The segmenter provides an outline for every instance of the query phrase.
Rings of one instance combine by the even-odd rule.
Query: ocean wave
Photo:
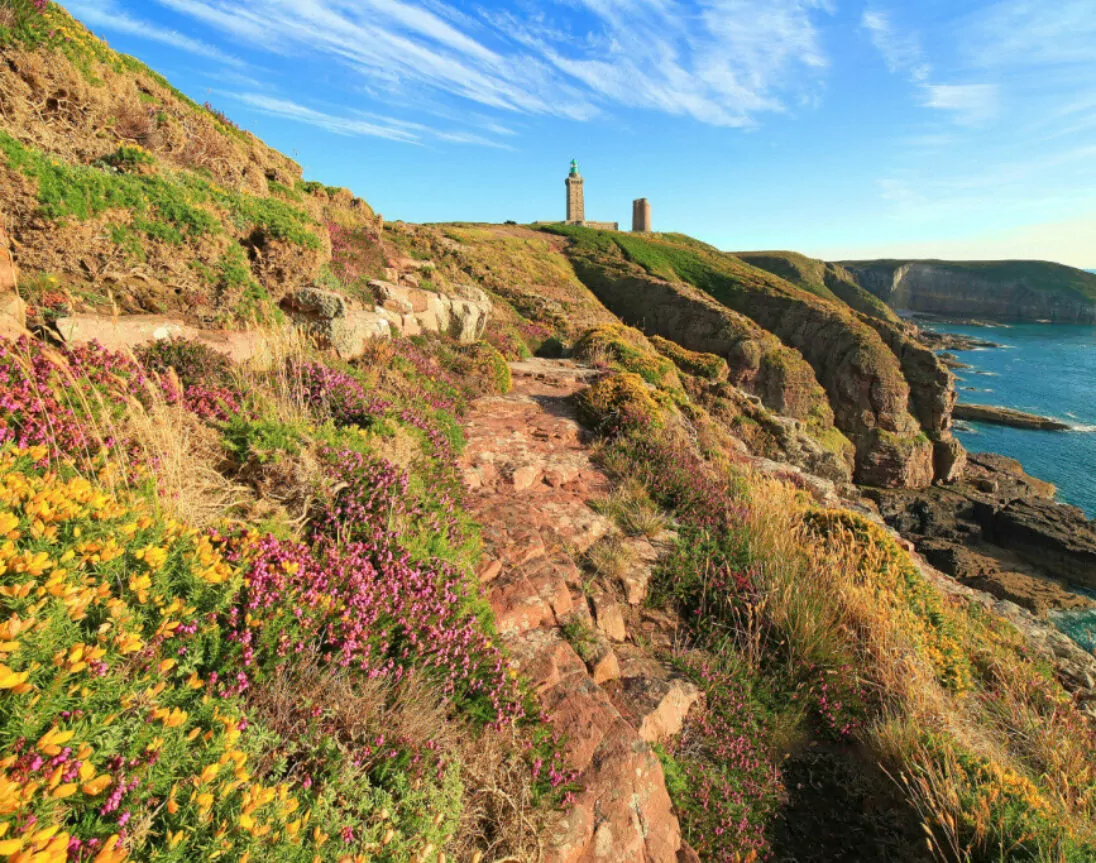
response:
[[[1088,423],[1078,423],[1071,426],[1071,431],[1087,433],[1091,433],[1096,432],[1096,424]]]

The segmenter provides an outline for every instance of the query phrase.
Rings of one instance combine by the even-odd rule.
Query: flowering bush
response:
[[[700,686],[707,695],[703,706],[690,712],[679,738],[672,738],[660,753],[675,806],[687,814],[683,820],[684,836],[705,860],[730,862],[763,859],[770,848],[765,828],[781,802],[783,794],[779,770],[768,750],[768,732],[760,719],[766,712],[754,699],[745,673],[734,673],[695,654],[677,659],[676,668]]]
[[[331,270],[343,287],[352,291],[356,288],[360,290],[367,280],[379,274],[384,265],[384,257],[381,248],[373,234],[367,229],[357,229],[346,227],[334,222],[327,222],[326,227],[332,245]],[[323,189],[322,185],[316,184],[316,188]]]
[[[57,352],[43,347],[38,342],[22,338],[16,343],[0,340],[0,444],[10,441],[22,447],[44,446],[44,457],[54,459],[84,459],[96,457],[102,449],[114,447],[119,442],[109,435],[99,436],[95,429],[109,426],[121,419],[127,398],[142,396],[146,379],[139,367],[129,359],[95,345],[72,347]]]
[[[0,572],[3,576],[0,658],[0,728],[0,852],[13,860],[120,860],[156,849],[161,859],[187,860],[309,843],[303,828],[309,820],[286,784],[266,785],[251,778],[251,760],[240,740],[246,724],[236,702],[210,698],[212,673],[220,650],[218,631],[207,622],[228,609],[239,581],[239,571],[225,562],[206,539],[173,522],[154,517],[140,505],[115,501],[82,478],[65,479],[36,467],[44,452],[11,449],[0,455]]]
[[[203,385],[211,387],[229,387],[233,382],[232,362],[229,358],[198,341],[178,337],[151,341],[134,349],[134,353],[143,367],[150,373],[165,375],[172,370],[184,387]]]

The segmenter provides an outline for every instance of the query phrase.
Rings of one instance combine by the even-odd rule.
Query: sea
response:
[[[941,332],[957,333],[1002,345],[998,347],[952,352],[972,368],[955,370],[960,401],[1008,407],[1058,419],[1070,425],[1072,430],[1059,432],[1026,430],[965,421],[957,423],[956,435],[968,450],[997,452],[1019,460],[1029,474],[1056,484],[1059,500],[1080,507],[1091,518],[1096,518],[1096,327],[1041,324],[978,326],[931,324],[931,328]],[[1096,610],[1051,613],[1055,625],[1089,651],[1096,650]]]
[[[1002,345],[998,347],[952,352],[972,368],[955,370],[959,401],[1008,407],[1061,420],[1072,428],[1068,431],[1037,431],[970,422],[957,423],[956,435],[968,450],[997,452],[1019,460],[1029,474],[1056,484],[1059,500],[1081,507],[1090,518],[1096,518],[1096,326],[1049,324],[1005,324],[990,326],[932,324],[932,330],[960,334]]]

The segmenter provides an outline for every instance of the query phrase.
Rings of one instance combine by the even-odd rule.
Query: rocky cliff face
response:
[[[618,252],[612,255],[589,255],[576,248],[572,258],[577,273],[607,308],[627,323],[668,339],[690,350],[715,354],[727,360],[732,383],[760,397],[765,405],[779,414],[805,420],[814,417],[824,426],[833,426],[833,413],[812,369],[796,351],[790,349],[747,317],[727,308],[691,285],[670,282],[650,275],[630,263]]]
[[[1083,271],[1052,263],[1015,261],[974,263],[931,261],[844,262],[844,267],[853,274],[863,287],[895,309],[955,317],[982,317],[1006,320],[1035,321],[1045,320],[1060,323],[1096,323],[1096,277]]]
[[[924,487],[935,478],[934,446],[911,413],[910,390],[899,359],[875,329],[839,300],[828,300],[702,244],[670,237],[636,239],[627,235],[596,236],[571,232],[576,240],[568,250],[579,274],[612,311],[692,349],[721,353],[715,344],[701,344],[696,332],[698,320],[735,321],[740,330],[742,317],[779,340],[807,362],[825,391],[836,425],[855,445],[855,479],[863,484],[887,487]],[[949,422],[940,416],[935,425]],[[727,318],[727,309],[738,315]]]

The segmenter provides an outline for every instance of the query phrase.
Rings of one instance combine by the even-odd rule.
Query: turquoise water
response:
[[[964,334],[1004,345],[1000,348],[953,352],[973,368],[956,370],[960,401],[1009,407],[1059,419],[1072,425],[1074,430],[1066,432],[1031,431],[977,423],[961,423],[956,435],[969,450],[997,452],[1018,459],[1031,475],[1056,483],[1059,499],[1080,507],[1092,518],[1096,517],[1096,326],[1020,324],[990,327],[934,326],[938,331]],[[1088,651],[1096,650],[1096,610],[1051,613],[1052,623]]]
[[[1072,432],[1031,431],[977,423],[961,423],[956,435],[969,450],[997,452],[1019,460],[1030,474],[1052,482],[1059,488],[1059,499],[1082,508],[1090,518],[1096,518],[1096,326],[1023,324],[977,327],[939,324],[932,327],[942,332],[958,333],[1002,344],[1002,348],[955,351],[956,357],[973,368],[956,370],[960,401],[1008,407],[1059,419],[1073,426]]]

